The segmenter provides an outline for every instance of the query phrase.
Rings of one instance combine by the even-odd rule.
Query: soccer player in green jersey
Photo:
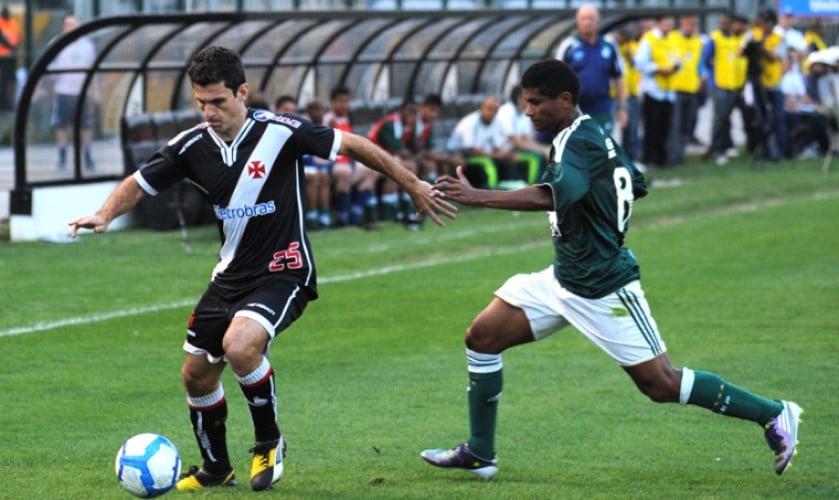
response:
[[[638,262],[623,243],[634,200],[647,194],[644,178],[625,153],[591,117],[578,111],[579,79],[565,62],[554,60],[535,63],[521,78],[528,114],[537,130],[554,134],[549,165],[538,184],[513,191],[492,191],[473,188],[459,167],[457,177],[443,176],[434,185],[441,197],[464,204],[511,210],[547,210],[555,249],[554,264],[541,272],[513,276],[495,293],[495,297],[467,329],[465,339],[469,381],[468,394],[470,433],[468,441],[449,449],[425,449],[420,456],[434,466],[467,470],[483,478],[490,478],[498,469],[494,439],[497,409],[502,390],[502,352],[513,346],[539,340],[571,324],[614,359],[652,401],[698,405],[717,413],[756,422],[765,429],[764,436],[775,457],[775,472],[782,475],[795,452],[801,408],[796,403],[761,398],[706,371],[673,368],[640,284]]]

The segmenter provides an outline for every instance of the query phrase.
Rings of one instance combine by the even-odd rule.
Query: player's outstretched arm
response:
[[[144,197],[145,193],[133,177],[129,176],[122,181],[119,185],[111,194],[100,209],[96,213],[92,215],[81,217],[69,222],[71,228],[70,233],[73,238],[75,238],[80,228],[92,229],[97,233],[105,232],[110,223],[117,217],[130,210]]]
[[[458,177],[442,176],[436,180],[434,187],[443,198],[466,205],[481,206],[490,208],[525,211],[554,210],[553,194],[550,188],[545,185],[537,185],[509,191],[502,191],[479,189],[473,187],[464,174],[462,166],[458,166],[456,172]]]
[[[387,176],[396,182],[411,198],[419,213],[427,214],[435,223],[442,227],[446,226],[439,214],[443,215],[451,219],[455,219],[457,210],[455,206],[441,198],[428,183],[420,180],[411,172],[398,163],[391,155],[364,137],[349,133],[343,133],[342,142],[338,152],[361,162],[365,165]]]

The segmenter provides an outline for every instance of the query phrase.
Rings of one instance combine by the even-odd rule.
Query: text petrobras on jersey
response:
[[[273,200],[266,202],[253,205],[243,205],[239,207],[221,207],[217,205],[213,205],[214,212],[216,217],[221,220],[227,220],[239,218],[244,218],[267,215],[276,212],[275,202]]]

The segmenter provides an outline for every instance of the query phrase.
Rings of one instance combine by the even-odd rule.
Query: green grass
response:
[[[650,176],[678,186],[652,189],[649,198],[637,202],[628,244],[640,259],[645,290],[675,365],[719,372],[723,377],[766,396],[796,399],[806,410],[799,457],[782,479],[772,473],[772,458],[756,425],[701,410],[647,402],[618,367],[574,330],[567,329],[546,340],[505,352],[505,383],[497,441],[502,470],[491,482],[480,482],[469,475],[426,467],[417,457],[421,448],[453,445],[467,436],[463,331],[509,274],[543,269],[552,258],[546,215],[467,209],[443,231],[430,226],[417,235],[392,226],[375,233],[346,230],[313,234],[322,294],[299,321],[274,342],[271,355],[279,387],[280,423],[290,442],[286,476],[271,494],[290,498],[839,498],[839,429],[836,307],[839,261],[839,177],[819,171],[817,161],[753,171],[742,164],[722,169],[700,163]],[[189,425],[179,373],[186,317],[209,277],[218,243],[212,228],[193,230],[194,255],[185,256],[179,234],[137,230],[84,237],[73,245],[0,243],[0,475],[0,498],[128,498],[115,481],[112,460],[122,440],[147,430],[164,434],[177,444],[187,465],[199,459]],[[174,495],[185,498],[252,496],[247,485],[251,431],[246,406],[229,372],[223,379],[230,404],[229,445],[242,485],[233,489]],[[80,318],[80,323],[10,336],[11,329]],[[143,306],[157,311],[94,321],[94,316]]]

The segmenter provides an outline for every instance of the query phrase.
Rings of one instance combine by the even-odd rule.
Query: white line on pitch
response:
[[[4,329],[0,330],[0,337],[18,335],[43,331],[69,326],[87,324],[143,314],[156,312],[190,306],[196,304],[197,298],[153,305],[116,310],[110,312],[86,315],[47,322],[42,322],[31,325]],[[337,283],[411,270],[467,261],[489,256],[500,255],[512,253],[525,249],[541,246],[547,246],[547,242],[540,242],[493,250],[448,257],[441,259],[434,259],[383,267],[373,270],[363,271],[330,277],[323,277],[318,280],[319,284]]]
[[[183,299],[179,301],[142,307],[123,309],[114,311],[71,318],[0,330],[0,337],[39,332],[67,326],[86,324],[130,316],[190,306],[198,299]],[[505,247],[490,251],[477,252],[438,259],[434,259],[384,267],[373,270],[358,272],[319,279],[319,284],[337,283],[398,272],[472,260],[488,256],[508,254],[522,250],[547,245],[547,242],[535,242],[514,247]],[[694,218],[748,211],[763,207],[770,207],[799,202],[802,198],[765,200],[760,203],[747,203],[693,216],[671,218],[665,217],[641,226],[674,225]],[[827,199],[839,196],[839,191],[813,192],[802,200],[817,199],[815,200]]]

